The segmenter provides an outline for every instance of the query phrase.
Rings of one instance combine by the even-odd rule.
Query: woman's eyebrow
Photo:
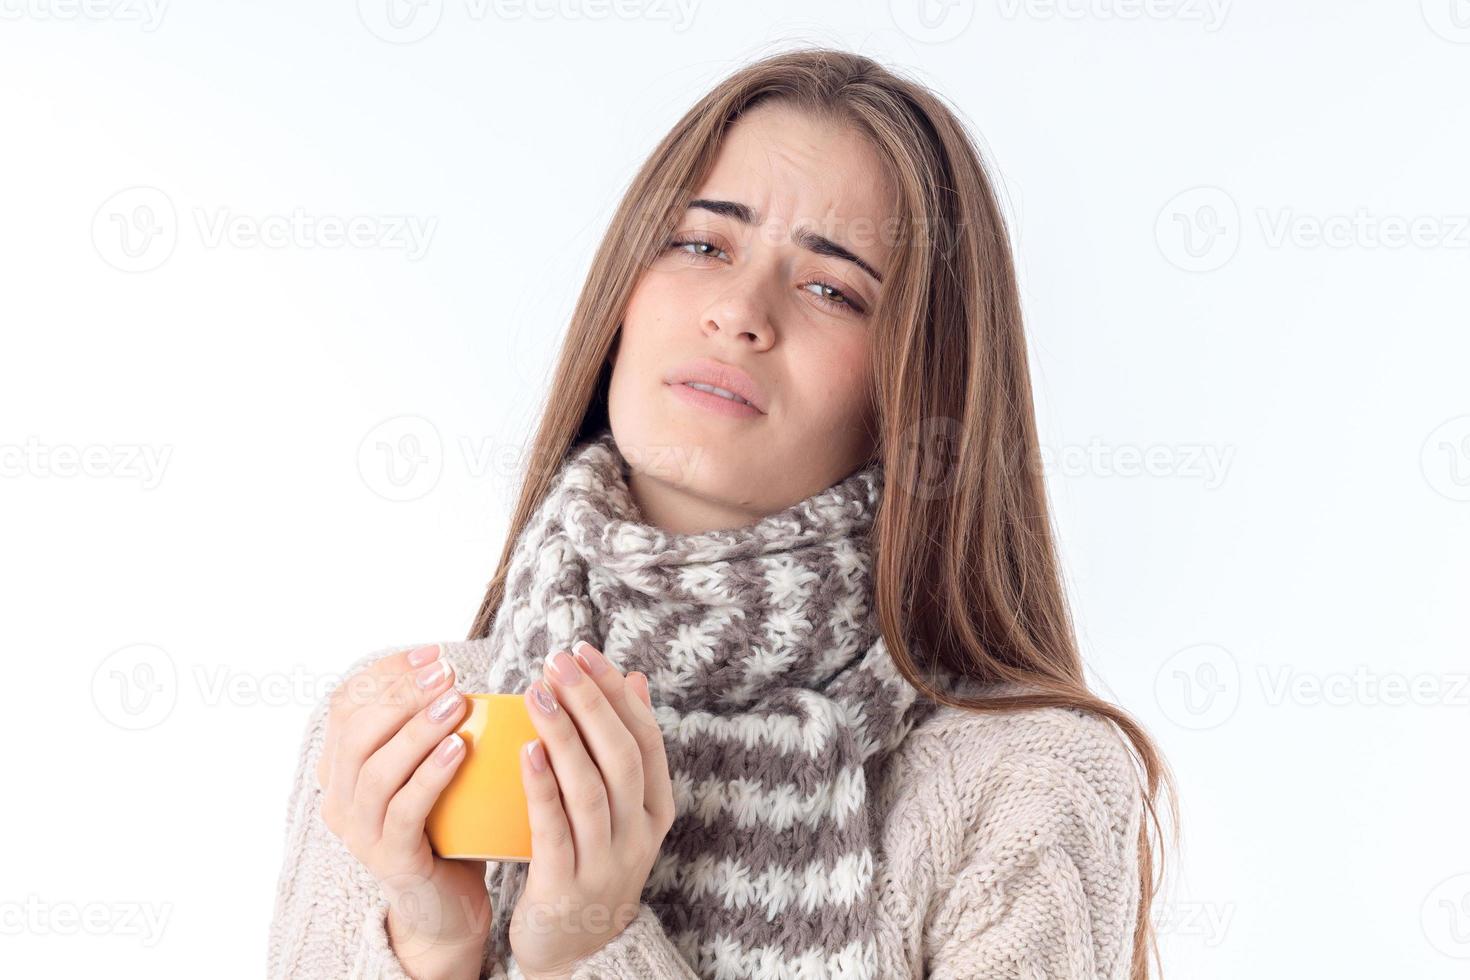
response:
[[[883,276],[869,264],[846,248],[825,237],[799,226],[793,233],[793,243],[817,254],[839,258],[855,264],[881,284]],[[695,199],[687,206],[691,209],[701,209],[751,225],[758,223],[758,217],[751,208],[738,202],[706,199]]]

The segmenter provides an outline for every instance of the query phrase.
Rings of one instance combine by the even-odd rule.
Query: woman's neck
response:
[[[733,505],[727,501],[713,499],[657,477],[634,470],[627,475],[628,490],[642,521],[674,534],[690,534],[741,527],[754,523],[766,515],[757,510]]]

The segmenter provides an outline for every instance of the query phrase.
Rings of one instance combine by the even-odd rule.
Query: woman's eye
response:
[[[859,314],[864,312],[863,308],[839,289],[828,283],[817,281],[804,284],[804,288],[819,287],[814,293],[820,302],[834,309],[850,311]]]
[[[827,282],[816,280],[801,284],[801,288],[811,291],[819,303],[834,311],[859,315],[867,313],[862,305],[850,297],[841,289]],[[728,253],[714,242],[696,238],[674,238],[669,239],[665,247],[667,251],[678,251],[692,260],[707,259],[723,260],[729,258]]]
[[[714,258],[716,253],[725,254],[723,249],[711,242],[695,239],[688,239],[680,240],[676,239],[670,241],[667,247],[672,250],[676,249],[682,251],[687,255],[699,258]]]

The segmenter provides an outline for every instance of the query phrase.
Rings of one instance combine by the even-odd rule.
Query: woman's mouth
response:
[[[667,385],[677,396],[690,403],[730,417],[747,418],[761,416],[761,412],[743,398],[723,388],[698,382],[683,382]]]

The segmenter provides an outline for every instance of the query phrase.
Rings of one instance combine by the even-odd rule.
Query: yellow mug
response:
[[[531,837],[527,801],[522,780],[520,756],[525,743],[538,737],[527,710],[523,694],[467,693],[467,712],[456,730],[465,743],[465,756],[428,815],[425,829],[435,854],[447,858],[529,862],[531,858]]]

